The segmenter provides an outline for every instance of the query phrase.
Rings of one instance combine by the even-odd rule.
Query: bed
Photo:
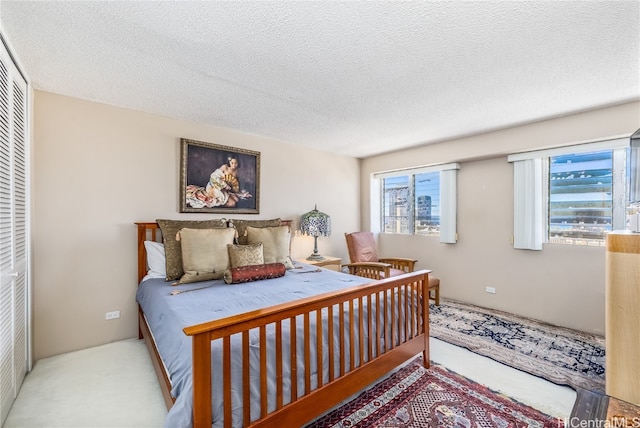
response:
[[[138,222],[138,293],[140,338],[145,339],[169,413],[165,425],[173,427],[302,426],[421,352],[424,366],[429,367],[428,314],[428,270],[423,270],[380,281],[375,281],[300,263],[280,277],[238,284],[228,284],[219,280],[191,283],[174,286],[160,278],[148,278],[146,241],[162,242],[161,232],[157,222]]]

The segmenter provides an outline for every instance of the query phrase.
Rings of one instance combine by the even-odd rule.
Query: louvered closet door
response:
[[[27,203],[26,101],[27,86],[2,45],[0,55],[0,423],[4,422],[22,383],[28,367],[28,321],[27,298]]]

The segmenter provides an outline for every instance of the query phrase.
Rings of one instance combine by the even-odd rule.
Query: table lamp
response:
[[[331,218],[326,214],[317,210],[317,204],[314,209],[302,215],[300,229],[303,234],[313,236],[314,238],[314,252],[306,259],[314,261],[324,260],[324,257],[318,253],[317,240],[318,236],[330,236],[331,232]]]

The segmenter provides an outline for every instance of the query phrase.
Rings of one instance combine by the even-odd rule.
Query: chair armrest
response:
[[[408,273],[414,272],[415,263],[418,261],[414,259],[404,258],[399,258],[395,257],[393,258],[379,258],[379,262],[390,264],[392,268],[402,270]]]
[[[375,262],[360,262],[356,263],[342,264],[343,267],[347,267],[350,274],[372,279],[379,280],[383,278],[390,278],[390,272],[392,265],[387,263]]]

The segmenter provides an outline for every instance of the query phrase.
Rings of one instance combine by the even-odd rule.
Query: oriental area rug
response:
[[[384,380],[362,393],[357,397],[308,425],[307,428],[371,427],[382,428],[471,427],[481,428],[534,427],[558,427],[563,426],[561,421],[502,395],[438,365],[432,365],[428,370],[422,366],[421,358],[417,358]]]
[[[540,377],[559,385],[566,385],[575,389],[580,388],[604,394],[605,384],[605,342],[604,337],[555,326],[503,312],[447,300],[441,300],[440,306],[430,305],[430,336],[464,348],[530,374]]]

